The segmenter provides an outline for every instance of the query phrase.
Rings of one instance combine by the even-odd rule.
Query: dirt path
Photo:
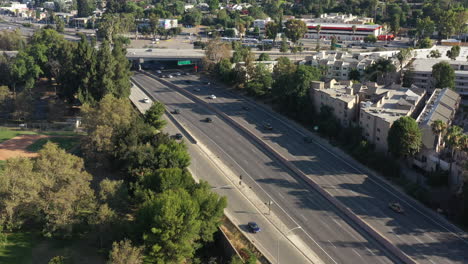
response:
[[[50,137],[46,135],[21,135],[18,136],[3,142],[4,143],[0,143],[0,160],[4,160],[15,157],[36,157],[37,153],[27,151],[26,148],[37,140],[43,138]]]

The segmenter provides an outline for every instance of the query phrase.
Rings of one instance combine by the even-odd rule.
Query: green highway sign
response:
[[[177,65],[190,65],[191,63],[191,61],[189,60],[184,60],[182,61],[178,61]]]

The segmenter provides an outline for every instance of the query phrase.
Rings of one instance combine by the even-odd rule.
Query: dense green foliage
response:
[[[154,104],[143,118],[135,115],[128,100],[114,98],[109,95],[94,107],[86,106],[83,120],[88,132],[83,147],[86,153],[100,160],[109,160],[129,176],[122,181],[104,180],[101,184],[100,200],[105,206],[101,206],[98,211],[100,216],[96,220],[100,228],[112,227],[114,213],[121,214],[125,212],[125,205],[136,209],[135,222],[130,229],[136,243],[144,245],[148,260],[153,263],[164,263],[179,262],[193,257],[196,249],[200,248],[202,244],[213,240],[213,234],[219,225],[227,200],[214,193],[206,182],[195,183],[187,168],[191,161],[185,145],[176,141],[161,131],[163,124],[161,116],[164,111],[164,104]],[[114,245],[111,255],[120,256],[122,251],[129,251],[137,255],[138,251],[122,242]],[[106,242],[106,236],[100,237]],[[118,108],[120,112],[114,112]]]
[[[387,140],[388,147],[391,154],[397,158],[404,157],[408,157],[412,156],[417,153],[420,149],[422,142],[422,137],[421,132],[417,123],[414,119],[410,117],[404,116],[395,121],[390,128]]]
[[[435,87],[438,88],[449,88],[453,90],[455,87],[455,74],[454,70],[450,65],[449,63],[445,62],[440,62],[432,66],[432,77],[434,78],[435,82]]]

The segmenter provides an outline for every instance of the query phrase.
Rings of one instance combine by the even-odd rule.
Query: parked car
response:
[[[209,117],[208,116],[205,120],[205,122],[210,123],[212,123],[212,119]]]
[[[255,222],[249,222],[248,225],[249,230],[253,233],[257,233],[261,231],[261,230],[257,223]]]
[[[157,70],[156,73],[161,74],[162,73],[161,70]]]
[[[148,98],[144,98],[143,101],[145,103],[150,103],[150,99]]]
[[[168,78],[173,78],[173,76],[172,75],[168,75]]]
[[[273,128],[271,124],[269,123],[264,123],[264,125],[263,125],[265,129],[270,130],[274,129]]]
[[[404,212],[404,210],[402,206],[397,202],[392,202],[390,203],[389,204],[389,208],[390,208],[394,211],[398,213],[403,214]]]
[[[212,94],[213,95],[211,95],[207,98],[212,99],[216,99],[216,96]]]
[[[196,92],[200,92],[201,91],[200,88],[195,88],[194,91]]]
[[[179,133],[178,133],[174,135],[174,138],[178,140],[181,140],[183,137],[183,135]]]
[[[246,111],[249,111],[251,109],[249,107],[245,106],[243,106],[242,109]]]
[[[189,72],[185,72],[185,76],[186,74],[187,76],[191,74]]]
[[[175,109],[173,112],[173,114],[180,114],[180,110],[179,109]]]
[[[304,142],[307,143],[312,143],[312,138],[310,137],[304,137]]]
[[[179,72],[176,72],[175,74],[176,76],[180,76],[183,75]]]

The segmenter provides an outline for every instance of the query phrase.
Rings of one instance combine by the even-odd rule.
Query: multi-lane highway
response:
[[[190,89],[194,86],[201,86],[200,97],[218,108],[260,138],[270,146],[316,182],[324,189],[335,197],[406,254],[419,263],[462,263],[468,260],[468,245],[466,239],[466,234],[441,217],[395,189],[380,178],[372,175],[354,161],[341,156],[319,143],[305,144],[303,138],[308,132],[277,114],[242,97],[215,86],[207,87],[196,81],[197,77],[193,76],[190,84],[181,80],[171,79],[170,81],[186,89]],[[387,207],[388,202],[399,201],[405,208],[407,212],[403,215],[396,214]],[[265,121],[269,123],[275,128],[271,131],[264,129],[262,125]],[[204,98],[209,94],[216,94],[217,100],[208,100]],[[243,111],[242,106],[248,106],[253,110]]]
[[[356,226],[317,192],[313,190],[300,180],[294,177],[291,172],[276,160],[262,150],[256,143],[251,141],[234,128],[218,117],[211,111],[151,78],[137,73],[133,79],[145,89],[154,98],[166,104],[168,110],[180,109],[180,113],[177,118],[181,119],[193,135],[202,142],[234,172],[238,175],[242,175],[243,184],[250,187],[263,202],[273,201],[272,212],[279,217],[289,230],[300,225],[301,229],[296,231],[297,235],[326,263],[391,263],[397,260],[365,233]],[[205,117],[212,117],[213,123],[204,122]],[[239,111],[241,104],[235,108]]]
[[[303,138],[308,132],[289,121],[245,98],[214,86],[207,86],[198,81],[196,76],[184,76],[185,79],[190,79],[191,83],[179,79],[167,79],[173,83],[196,94],[228,115],[241,125],[249,130],[314,180],[324,189],[339,200],[367,223],[417,262],[424,263],[465,263],[468,259],[468,245],[466,241],[466,234],[435,213],[425,208],[410,198],[396,190],[380,178],[369,174],[358,164],[329,150],[324,145],[317,142],[305,145]],[[305,191],[309,191],[308,187],[299,182],[302,191],[290,191],[289,195],[296,201],[295,207],[315,209],[308,198],[303,196]],[[274,190],[281,190],[286,186],[291,187],[291,181],[279,180],[272,175],[268,177],[255,178],[257,183],[266,184]],[[399,215],[388,209],[387,204],[392,201],[399,201],[405,208],[407,212],[403,215]],[[348,242],[337,242],[332,245],[347,248],[361,247],[362,243]],[[262,125],[265,122],[269,122],[273,127],[273,131],[265,130]],[[214,100],[205,99],[208,94],[215,94],[218,98]],[[243,137],[234,128],[234,137]],[[178,104],[178,97],[172,99],[171,104]],[[243,110],[241,106],[248,106],[251,110],[247,111]],[[192,92],[195,87],[199,88],[201,92]],[[252,162],[257,162],[258,158],[254,156]],[[224,146],[232,147],[231,143]],[[216,135],[211,131],[209,135]],[[181,100],[187,100],[184,96]]]
[[[186,138],[181,140],[186,142],[191,159],[191,163],[189,169],[196,179],[208,181],[213,187],[213,191],[227,197],[228,203],[225,213],[233,223],[239,226],[241,230],[246,231],[246,235],[265,257],[273,263],[306,263],[321,264],[323,263],[313,252],[309,251],[302,252],[305,245],[294,246],[299,243],[304,243],[298,240],[296,234],[298,227],[291,231],[282,225],[277,227],[268,220],[274,215],[268,213],[267,207],[256,197],[255,193],[246,186],[238,183],[239,179],[237,175],[233,175],[229,168],[226,167],[219,158],[208,150],[200,141],[195,145],[188,138],[194,135],[187,134],[184,128],[185,124],[180,116],[167,113],[164,117],[167,123],[163,130],[171,135],[178,133],[182,133]],[[133,87],[131,91],[130,98],[137,108],[143,113],[150,108],[151,103],[145,103],[143,99],[148,96],[137,87]],[[248,232],[246,225],[249,221],[253,221],[257,223],[263,231],[256,234]]]

